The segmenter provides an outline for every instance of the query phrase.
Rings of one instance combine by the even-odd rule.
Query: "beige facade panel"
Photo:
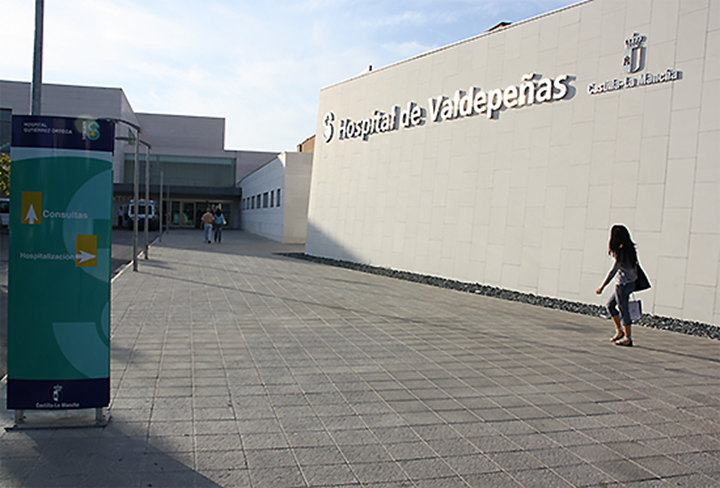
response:
[[[239,184],[242,193],[241,204],[241,229],[287,244],[305,244],[310,183],[313,157],[313,153],[283,152],[271,161],[244,178]]]
[[[339,83],[321,91],[307,230],[306,253],[591,303],[604,303],[608,297],[593,294],[612,263],[607,254],[608,230],[615,222],[627,225],[637,243],[640,259],[654,286],[641,295],[646,312],[720,325],[720,174],[719,69],[720,2],[684,2],[664,0],[592,0],[506,27]]]

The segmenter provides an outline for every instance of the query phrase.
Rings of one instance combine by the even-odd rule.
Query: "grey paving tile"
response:
[[[694,474],[695,472],[692,468],[685,466],[670,458],[665,456],[651,456],[653,457],[641,458],[634,458],[633,461],[649,471],[663,478],[677,476]]]
[[[198,452],[203,451],[239,451],[242,447],[240,435],[236,433],[236,434],[219,435],[215,434],[209,435],[195,435],[195,448]]]
[[[250,486],[250,482],[249,471],[246,469],[221,469],[219,470],[198,470],[198,474],[207,480],[212,485],[226,487],[243,487]]]
[[[192,450],[187,452],[163,452],[149,453],[144,455],[144,461],[142,465],[141,471],[146,472],[166,472],[177,471],[186,472],[194,467],[195,457]]]
[[[620,459],[622,460],[615,460],[596,462],[592,464],[615,479],[623,482],[651,480],[658,478],[658,476],[649,471],[632,461]]]
[[[261,468],[269,468],[280,467],[297,466],[297,461],[291,449],[281,449],[267,449],[245,450],[245,455],[249,469],[253,470]]]
[[[592,465],[583,462],[582,464],[566,466],[560,466],[553,468],[556,473],[576,487],[596,487],[607,486],[616,481],[614,478]]]
[[[720,480],[710,478],[700,473],[696,473],[689,475],[665,478],[664,480],[668,486],[678,487],[693,488],[695,487],[700,488],[715,488],[720,486]]]
[[[253,487],[262,488],[275,488],[282,486],[287,488],[304,487],[307,485],[298,467],[275,467],[267,468],[261,467],[249,470],[250,479]]]
[[[40,472],[35,472],[23,482],[23,486],[42,487],[77,487],[83,485],[83,478],[81,474],[57,475],[48,476]]]
[[[353,429],[351,430],[334,430],[329,432],[336,445],[343,446],[366,445],[378,443],[377,437],[368,429]]]
[[[257,433],[278,433],[282,432],[281,426],[277,420],[273,418],[251,419],[245,419],[241,418],[237,422],[239,429],[242,434]]]
[[[6,457],[0,458],[0,485],[16,481],[20,482],[31,474],[38,460],[36,456],[22,457],[17,456],[13,457]],[[8,449],[3,449],[3,451],[8,451]]]
[[[362,484],[381,483],[399,481],[405,481],[409,479],[405,473],[396,462],[375,462],[373,463],[366,463],[352,464],[351,467],[357,478]]]
[[[158,450],[166,453],[185,452],[193,452],[195,449],[195,440],[193,436],[187,435],[182,435],[178,436],[152,436],[148,438],[147,445]]]
[[[517,418],[506,410],[502,408],[498,407],[492,407],[490,408],[471,408],[472,413],[482,420],[488,422],[493,422],[514,420]]]
[[[342,464],[336,464],[332,465],[313,465],[303,466],[302,470],[308,482],[308,486],[315,487],[319,487],[360,486],[357,478],[349,466]]]
[[[243,469],[247,467],[246,455],[240,450],[235,450],[231,451],[199,451],[195,453],[196,457],[196,465],[198,469],[205,470],[217,470],[230,468],[233,469]]]
[[[486,456],[481,454],[473,454],[471,455],[446,455],[442,456],[443,460],[457,473],[460,475],[470,475],[495,472],[502,470],[499,465]]]
[[[427,443],[420,441],[415,441],[413,442],[387,443],[384,445],[385,449],[389,452],[393,459],[398,460],[411,460],[431,458],[436,457],[436,453]]]
[[[301,447],[313,447],[330,446],[335,444],[335,442],[331,436],[326,431],[303,431],[291,432],[293,431],[284,433],[287,437],[289,445],[294,448]]]
[[[476,454],[480,452],[477,447],[465,439],[460,437],[451,437],[444,439],[438,439],[426,440],[429,446],[439,455],[443,457],[448,456],[458,456]]]
[[[463,477],[470,486],[477,487],[515,488],[519,488],[523,486],[520,484],[505,472],[492,472],[490,473],[485,473],[469,475]]]
[[[517,482],[526,487],[568,488],[575,486],[560,476],[559,474],[552,470],[544,468],[533,469],[517,471],[513,471],[509,473]]]
[[[456,476],[456,473],[443,459],[436,457],[430,458],[406,460],[399,461],[400,465],[410,478],[414,480],[423,480],[443,478],[448,478]]]
[[[345,463],[345,460],[340,450],[339,450],[334,446],[322,446],[318,447],[297,447],[292,449],[299,464],[304,470],[306,466],[327,465],[337,465]]]
[[[500,452],[486,453],[487,457],[506,471],[513,471],[531,469],[538,469],[544,467],[541,461],[536,458],[526,451],[511,451],[507,452]]]
[[[365,428],[366,424],[360,416],[353,414],[348,415],[330,416],[321,415],[320,420],[326,429],[330,431],[341,430],[356,430]]]
[[[373,428],[371,429],[374,436],[382,442],[386,444],[390,444],[404,442],[415,442],[420,440],[415,430],[407,425],[405,425],[398,427],[385,427],[385,426]]]
[[[703,452],[693,452],[691,453],[684,453],[673,455],[671,459],[680,463],[683,465],[688,467],[697,472],[709,475],[720,474],[720,464],[717,457]]]
[[[516,444],[506,437],[501,435],[494,436],[470,437],[467,440],[482,452],[485,453],[508,452],[521,450],[521,447]]]

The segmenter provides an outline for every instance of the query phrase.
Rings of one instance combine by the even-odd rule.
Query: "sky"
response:
[[[291,151],[315,132],[320,89],[355,76],[371,65],[377,69],[482,33],[502,21],[517,22],[578,2],[575,0],[130,0],[45,0],[43,82],[50,83],[123,88],[135,112],[222,117],[226,119],[225,149],[234,150]],[[35,0],[0,0],[3,23],[3,44],[0,50],[0,80],[32,81]]]

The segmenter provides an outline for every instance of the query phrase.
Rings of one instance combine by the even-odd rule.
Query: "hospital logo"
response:
[[[322,135],[325,142],[328,143],[331,141],[334,134],[334,127],[332,123],[335,119],[334,112],[328,112],[325,116],[323,120],[324,131]]]
[[[643,44],[646,40],[646,36],[642,36],[638,33],[634,33],[632,37],[625,40],[626,49],[624,51],[622,67],[625,73],[634,73],[643,69],[645,60],[645,48]]]
[[[82,132],[83,140],[88,140],[95,141],[100,138],[100,125],[95,121],[82,121]]]

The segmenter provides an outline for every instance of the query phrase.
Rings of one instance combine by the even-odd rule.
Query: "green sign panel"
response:
[[[109,345],[112,208],[112,169],[115,125],[111,122],[59,117],[14,116],[12,140],[12,177],[10,205],[8,324],[8,375],[7,408],[12,409],[54,409],[97,408],[109,405]]]

